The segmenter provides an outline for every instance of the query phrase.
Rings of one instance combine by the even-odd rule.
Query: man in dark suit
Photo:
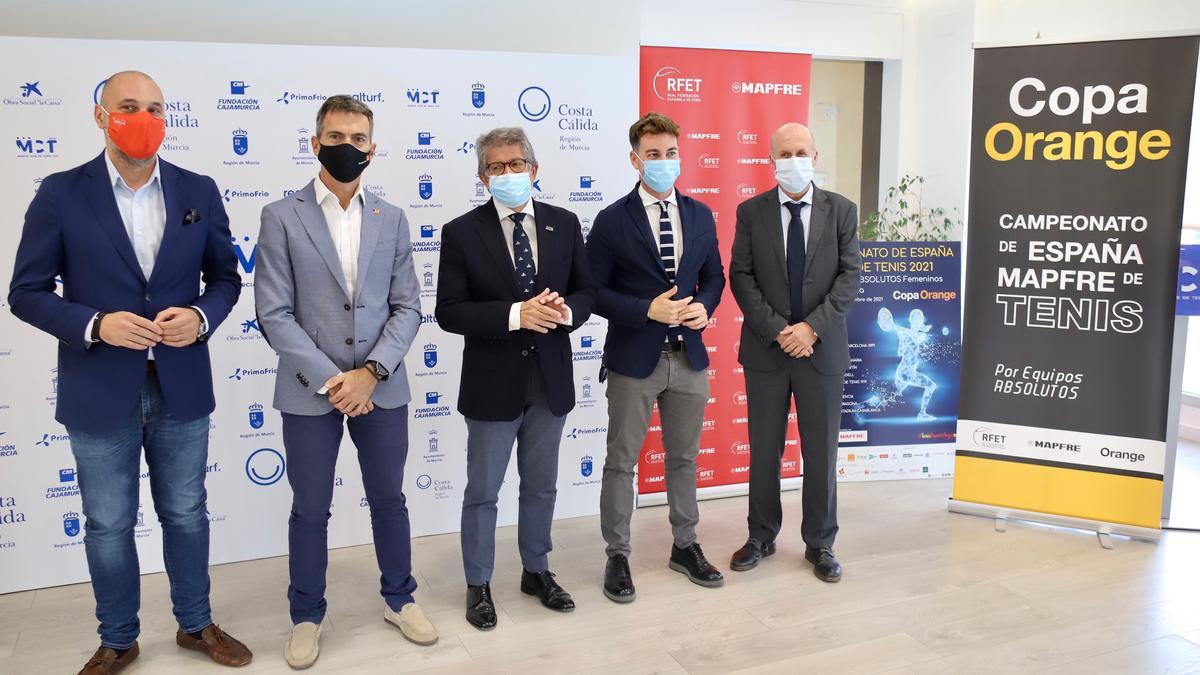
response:
[[[836,465],[844,376],[850,362],[845,318],[858,295],[861,266],[856,206],[838,194],[818,189],[811,181],[818,152],[811,131],[796,122],[781,126],[772,137],[771,150],[779,188],[747,200],[738,206],[730,273],[731,288],[744,317],[739,355],[747,385],[751,455],[748,542],[733,555],[731,567],[739,572],[750,569],[776,550],[775,539],[781,526],[780,469],[790,402],[795,399],[803,460],[802,535],[806,545],[806,559],[813,564],[816,577],[828,582],[840,581],[842,569],[831,549],[838,529],[836,517]]]
[[[597,313],[609,320],[601,380],[609,375],[607,392],[609,423],[601,497],[601,530],[608,547],[603,593],[614,602],[632,602],[636,595],[627,558],[631,552],[630,523],[636,497],[634,486],[635,472],[655,401],[660,409],[666,473],[665,477],[673,536],[669,566],[703,587],[723,586],[723,575],[706,560],[695,535],[699,514],[696,496],[696,461],[709,390],[707,375],[708,357],[701,333],[718,305],[725,283],[713,216],[709,207],[675,191],[674,184],[680,172],[677,123],[664,115],[651,112],[630,127],[630,161],[642,178],[630,193],[598,214],[586,245],[597,290]]]
[[[95,124],[105,132],[106,151],[82,166],[46,177],[28,210],[9,294],[12,311],[20,319],[58,338],[59,381],[56,419],[66,427],[77,466],[85,523],[85,549],[95,597],[101,645],[81,673],[115,673],[138,656],[140,581],[134,534],[139,505],[140,455],[144,446],[154,507],[163,530],[163,546],[180,646],[205,653],[222,665],[239,666],[251,662],[251,651],[211,622],[208,569],[209,537],[205,486],[210,414],[215,408],[207,340],[227,316],[239,295],[241,286],[221,196],[213,180],[169,164],[156,155],[165,133],[166,110],[160,88],[148,75],[130,70],[109,77],[94,111]],[[62,296],[55,292],[59,276],[63,281]]]
[[[532,183],[537,179],[537,163],[532,146],[521,128],[498,128],[477,139],[478,174],[494,198],[443,227],[436,314],[441,329],[465,336],[458,410],[466,417],[468,477],[462,512],[461,539],[467,588],[467,620],[482,631],[495,627],[497,618],[489,586],[493,570],[497,499],[515,442],[520,484],[518,545],[523,563],[521,591],[539,597],[543,605],[555,611],[572,611],[575,603],[549,570],[550,537],[556,493],[558,450],[565,418],[575,403],[569,332],[586,322],[592,310],[593,292],[579,221],[572,212],[531,200]]]

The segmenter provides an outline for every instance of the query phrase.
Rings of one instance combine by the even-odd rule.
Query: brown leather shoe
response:
[[[211,624],[201,631],[201,639],[197,640],[181,630],[177,632],[176,641],[180,647],[201,652],[207,655],[216,663],[223,666],[238,667],[249,664],[253,657],[252,652],[242,643],[226,633],[217,624]]]
[[[120,672],[139,655],[139,648],[136,641],[124,655],[118,656],[116,651],[107,647],[100,647],[79,672],[79,675],[106,675]]]

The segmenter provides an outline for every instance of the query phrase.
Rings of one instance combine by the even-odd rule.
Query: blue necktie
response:
[[[536,279],[536,271],[530,241],[523,228],[522,222],[526,214],[522,213],[514,213],[509,216],[514,223],[513,236],[514,264],[514,271],[517,288],[522,300],[533,298]]]
[[[805,316],[803,308],[803,287],[805,271],[805,237],[802,217],[802,213],[805,203],[801,202],[786,202],[785,206],[792,212],[787,232],[786,263],[788,275],[789,295],[792,324],[799,323]]]
[[[676,276],[676,259],[672,225],[669,215],[669,207],[668,202],[662,201],[657,203],[661,210],[659,223],[660,243],[660,254],[669,282],[674,283]]]

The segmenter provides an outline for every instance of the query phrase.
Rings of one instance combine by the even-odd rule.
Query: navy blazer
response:
[[[653,372],[661,356],[669,326],[647,318],[651,301],[670,287],[655,237],[640,195],[640,182],[629,194],[604,209],[597,215],[587,241],[588,256],[597,290],[596,313],[609,321],[605,350],[605,363],[608,369],[629,377],[646,378]],[[675,190],[681,218],[683,249],[676,273],[677,298],[691,296],[706,307],[709,317],[714,315],[726,283],[712,211],[704,204]],[[690,365],[695,370],[706,369],[710,361],[700,331],[680,326]]]
[[[45,178],[27,211],[9,294],[9,302],[16,317],[59,339],[56,419],[66,426],[101,434],[136,418],[146,375],[147,352],[85,342],[86,327],[97,312],[128,311],[151,320],[166,307],[198,306],[207,316],[210,337],[224,320],[239,297],[241,282],[222,198],[211,178],[183,170],[159,158],[166,216],[164,236],[150,279],[144,277],[116,203],[103,153],[86,164]],[[210,414],[215,407],[208,347],[202,340],[183,348],[155,346],[154,354],[168,413],[183,422]],[[200,220],[184,223],[188,209],[194,209]],[[62,295],[56,293],[56,276],[63,280]]]
[[[549,408],[557,417],[567,414],[575,405],[575,389],[569,333],[585,323],[593,311],[594,291],[578,218],[568,210],[534,200],[534,212],[538,249],[536,293],[547,288],[562,295],[571,309],[573,323],[542,334],[523,329],[509,331],[508,322],[511,305],[519,300],[513,264],[494,203],[489,201],[443,226],[437,292],[436,319],[443,330],[465,336],[458,409],[466,418],[489,421],[509,421],[517,419],[525,405],[530,358],[538,358],[546,385]]]

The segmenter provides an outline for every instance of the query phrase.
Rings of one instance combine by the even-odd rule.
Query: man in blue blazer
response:
[[[569,211],[531,199],[532,184],[537,178],[537,163],[532,145],[521,128],[497,128],[477,139],[478,174],[494,198],[443,227],[436,315],[440,328],[465,337],[458,409],[467,422],[467,481],[462,512],[462,553],[467,584],[466,619],[479,630],[495,628],[497,617],[490,589],[494,560],[497,499],[515,442],[520,483],[518,545],[523,565],[521,591],[538,597],[549,610],[568,612],[575,608],[572,598],[556,581],[548,563],[557,480],[558,453],[565,417],[575,404],[571,346],[568,333],[586,322],[593,308],[593,291],[578,218]]]
[[[207,341],[237,302],[241,286],[223,202],[213,179],[178,168],[156,156],[164,136],[166,110],[159,86],[145,74],[129,71],[109,77],[94,111],[95,122],[105,135],[106,151],[86,164],[46,178],[28,209],[8,297],[14,313],[20,319],[58,338],[59,383],[56,419],[66,427],[77,466],[85,523],[85,549],[93,586],[101,645],[81,673],[111,673],[121,670],[138,655],[140,581],[134,534],[139,505],[140,455],[144,446],[154,506],[163,530],[163,546],[180,646],[204,652],[221,665],[241,666],[252,660],[250,651],[211,622],[208,567],[209,537],[205,486],[210,414],[215,408]],[[63,281],[62,294],[55,293],[58,277]]]
[[[374,154],[372,110],[348,95],[330,96],[318,110],[312,147],[321,165],[317,178],[292,195],[263,208],[255,291],[258,315],[265,337],[279,355],[274,404],[281,412],[293,501],[289,527],[289,603],[293,628],[284,652],[292,668],[308,668],[319,656],[319,638],[326,609],[327,532],[339,449],[345,427],[355,443],[370,514],[384,606],[383,617],[411,641],[425,646],[437,642],[437,631],[412,598],[417,585],[411,570],[410,525],[402,483],[408,448],[408,407],[410,393],[404,359],[419,328],[421,312],[407,218],[402,210],[363,189],[361,176]]]
[[[650,112],[633,124],[629,133],[631,162],[642,178],[629,194],[600,212],[588,237],[587,250],[597,292],[597,313],[610,321],[600,379],[607,379],[609,422],[601,496],[601,529],[608,548],[603,592],[614,602],[628,603],[636,599],[627,556],[631,553],[630,524],[635,500],[634,473],[656,401],[660,410],[665,458],[665,477],[674,540],[668,565],[700,586],[717,587],[723,584],[722,574],[707,561],[695,537],[699,515],[696,494],[696,461],[709,388],[707,377],[708,356],[701,334],[719,303],[725,283],[713,216],[709,207],[674,190],[679,172],[678,125],[665,115]]]

